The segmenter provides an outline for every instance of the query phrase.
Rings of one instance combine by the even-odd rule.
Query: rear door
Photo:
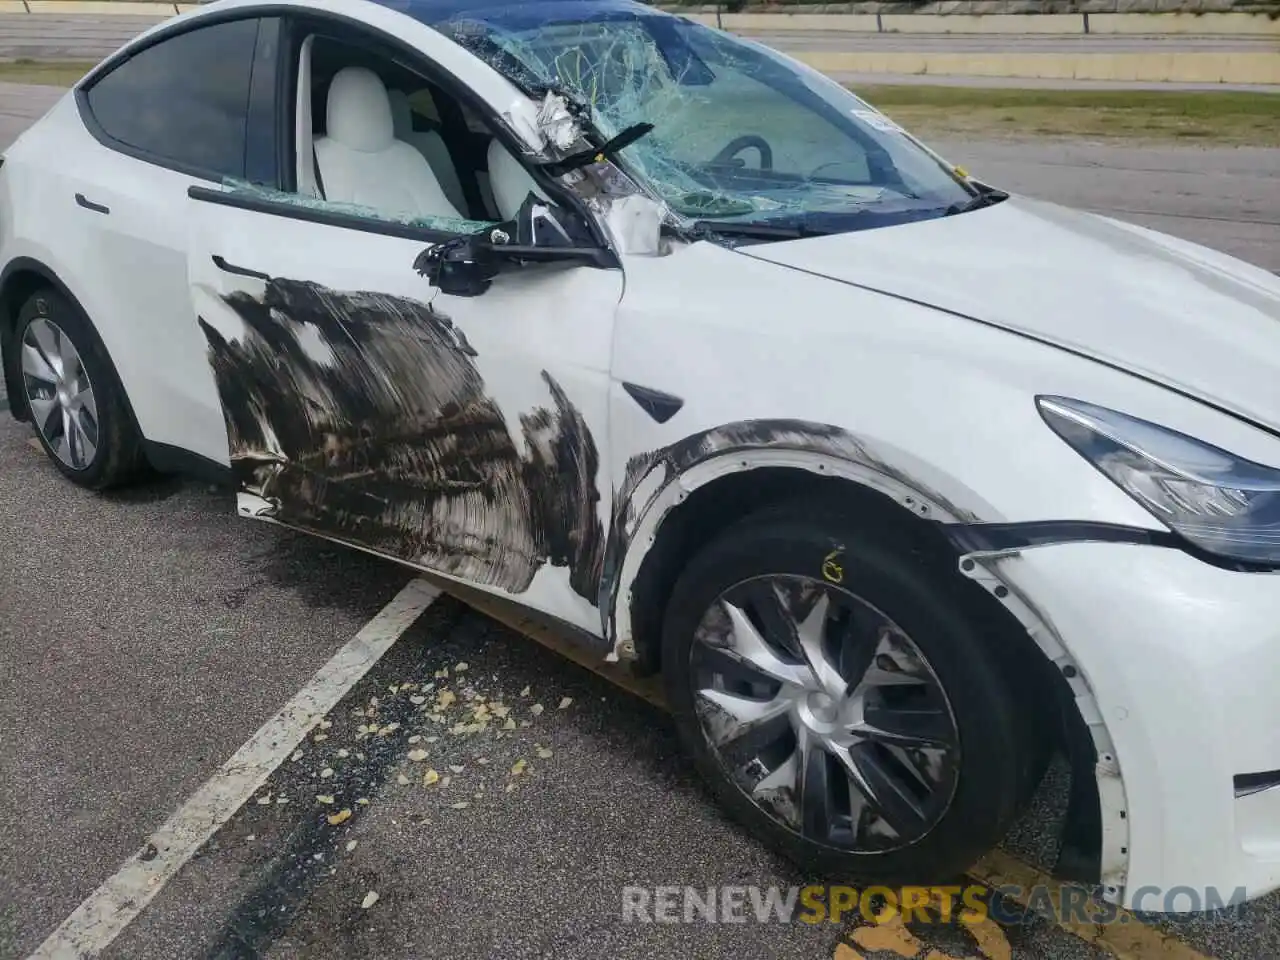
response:
[[[188,272],[191,298],[224,412],[240,511],[369,550],[495,592],[517,595],[527,605],[599,634],[597,595],[610,487],[607,467],[608,384],[614,316],[623,291],[621,270],[543,264],[499,275],[485,294],[468,298],[444,296],[412,267],[420,253],[449,234],[326,209],[324,202],[255,190],[192,188],[189,206]]]
[[[49,208],[70,223],[62,253],[74,269],[66,279],[88,299],[85,304],[117,368],[152,457],[184,450],[219,463],[226,456],[222,420],[197,333],[188,321],[186,271],[186,192],[192,184],[216,185],[226,178],[275,180],[275,144],[246,136],[246,130],[273,132],[270,119],[260,116],[265,97],[273,97],[280,19],[245,16],[238,19],[198,20],[164,34],[111,67],[76,94],[83,126],[73,140],[61,145],[72,180],[47,201]]]

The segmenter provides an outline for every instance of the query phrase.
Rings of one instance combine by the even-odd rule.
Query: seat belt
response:
[[[313,143],[313,169],[316,187],[319,194],[319,198],[323,200],[326,199],[325,191],[321,172],[317,157],[314,151],[314,141]]]

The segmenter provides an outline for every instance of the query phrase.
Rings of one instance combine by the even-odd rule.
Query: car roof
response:
[[[148,27],[86,73],[75,85],[77,89],[85,89],[139,49],[165,37],[185,30],[209,19],[235,13],[251,15],[259,8],[274,9],[284,6],[349,14],[359,19],[361,6],[377,6],[403,14],[431,28],[454,19],[479,19],[500,28],[519,30],[535,28],[547,22],[569,23],[650,17],[675,18],[670,14],[649,5],[648,0],[318,0],[198,0],[198,5],[175,17]]]
[[[427,25],[439,23],[458,17],[472,17],[482,20],[528,23],[549,20],[570,19],[576,21],[604,18],[621,13],[662,15],[661,11],[635,0],[371,0],[379,5],[402,12]]]

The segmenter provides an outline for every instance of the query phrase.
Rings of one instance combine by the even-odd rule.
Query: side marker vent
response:
[[[682,398],[631,383],[623,382],[622,386],[631,397],[658,423],[664,423],[671,419],[682,407],[684,402]]]
[[[1259,773],[1235,775],[1233,779],[1235,797],[1239,798],[1271,789],[1280,785],[1280,770]]]

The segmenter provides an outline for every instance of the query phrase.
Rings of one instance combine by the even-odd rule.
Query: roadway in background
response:
[[[1057,35],[996,35],[865,33],[786,30],[769,31],[744,30],[740,33],[789,53],[878,51],[883,52],[1025,53],[1109,53],[1264,52],[1278,49],[1275,38],[1173,35],[1157,36]],[[132,15],[0,14],[0,58],[95,60],[104,57],[134,35],[164,18]]]

